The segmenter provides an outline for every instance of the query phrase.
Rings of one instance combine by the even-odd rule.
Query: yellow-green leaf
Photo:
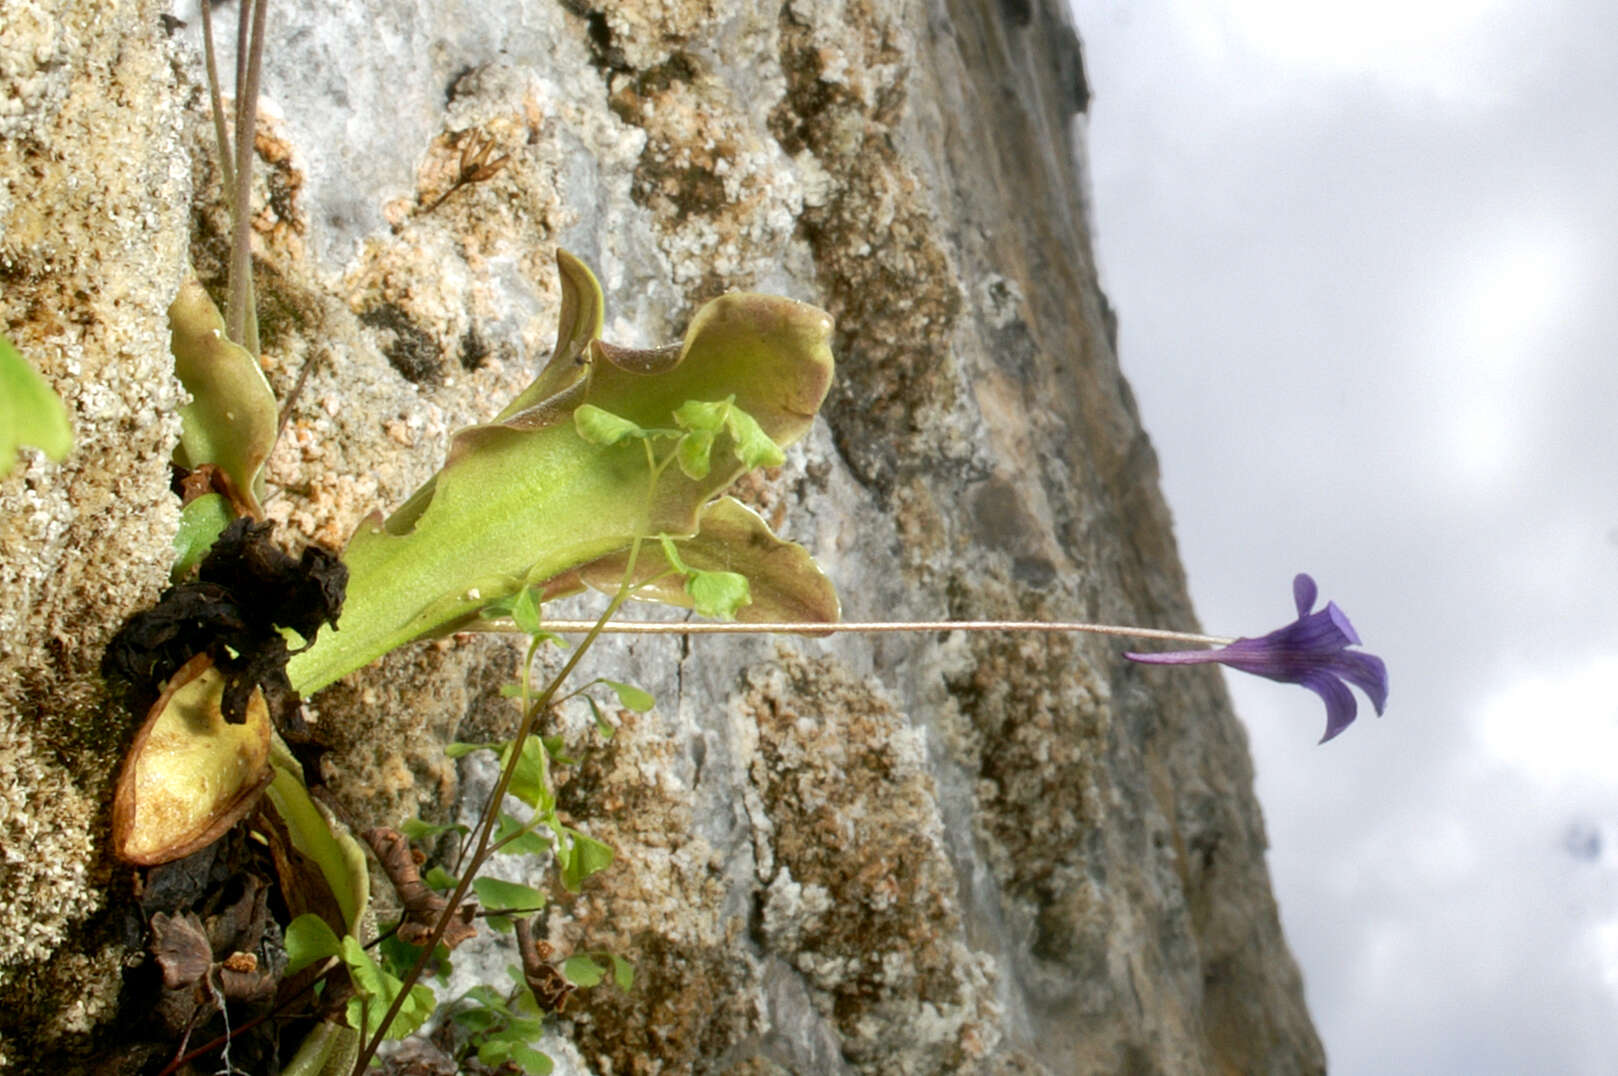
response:
[[[778,297],[748,294],[724,295],[699,310],[679,347],[645,351],[615,348],[588,334],[599,331],[600,294],[592,276],[572,259],[562,254],[564,313],[556,354],[536,380],[496,421],[458,432],[445,467],[385,522],[376,517],[362,524],[344,554],[351,573],[340,631],[322,634],[314,646],[288,664],[289,678],[306,695],[406,641],[454,631],[494,600],[627,548],[637,535],[694,535],[703,506],[749,469],[735,451],[716,449],[708,475],[694,480],[671,467],[650,491],[644,447],[635,438],[604,446],[581,438],[570,418],[579,405],[590,404],[646,429],[667,427],[683,402],[730,397],[779,446],[806,433],[832,379],[831,318],[820,309]]]
[[[115,852],[126,861],[145,866],[173,861],[211,844],[254,806],[274,774],[269,763],[271,732],[268,710],[261,691],[252,692],[242,724],[229,724],[219,710],[227,681],[206,655],[198,655],[174,675],[151,710],[125,761],[113,806],[112,827]]]
[[[169,310],[171,345],[176,373],[194,400],[181,409],[182,433],[176,461],[189,469],[212,462],[228,475],[245,510],[255,516],[262,515],[261,500],[265,491],[262,468],[274,446],[278,424],[277,403],[254,355],[226,338],[223,318],[194,275],[183,284]]]
[[[26,444],[39,448],[52,460],[61,460],[72,447],[72,432],[65,406],[50,385],[18,352],[4,335],[0,333],[0,478],[9,473],[15,465],[17,450]]]
[[[311,797],[302,779],[302,767],[277,735],[272,735],[270,749],[273,778],[267,790],[267,798],[286,827],[296,851],[308,862],[314,863],[337,903],[345,931],[355,931],[365,915],[369,900],[369,872],[363,849],[342,824],[329,818]]]
[[[210,493],[196,498],[182,508],[179,525],[174,541],[176,560],[170,572],[171,582],[180,582],[209,551],[221,533],[235,517],[227,499],[219,493]]]
[[[835,623],[841,616],[836,589],[804,547],[777,537],[758,513],[730,497],[722,497],[704,508],[696,536],[673,541],[680,564],[672,564],[659,543],[645,543],[636,564],[637,597],[692,609],[695,603],[678,568],[710,572],[733,572],[747,579],[750,601],[734,610],[735,619],[743,623],[804,623],[806,634],[813,634],[812,625]],[[615,591],[627,567],[627,552],[615,552],[551,582],[546,589],[548,599],[576,593],[586,585],[607,592]]]

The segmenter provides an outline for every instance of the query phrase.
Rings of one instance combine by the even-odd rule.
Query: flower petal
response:
[[[1379,716],[1384,712],[1388,693],[1388,676],[1386,666],[1382,659],[1367,653],[1346,651],[1339,655],[1337,672],[1345,679],[1361,689],[1370,700]]]
[[[1320,696],[1325,703],[1327,712],[1326,730],[1319,743],[1324,743],[1332,739],[1353,723],[1357,714],[1357,704],[1350,690],[1339,678],[1324,669],[1303,679],[1300,683]]]
[[[1308,615],[1265,638],[1277,650],[1313,655],[1335,652],[1359,641],[1351,625],[1339,609],[1333,616],[1334,603],[1323,610]]]
[[[1329,602],[1325,611],[1347,639],[1349,644],[1356,645],[1360,644],[1361,640],[1345,613],[1333,602]]]
[[[1318,594],[1318,589],[1314,580],[1306,573],[1298,573],[1293,582],[1294,595],[1298,613],[1300,617],[1306,616],[1313,607]]]

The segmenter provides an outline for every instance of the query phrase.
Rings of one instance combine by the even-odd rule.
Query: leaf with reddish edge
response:
[[[171,677],[149,714],[125,760],[114,801],[112,823],[114,851],[121,859],[144,867],[179,859],[212,843],[253,808],[274,776],[269,760],[271,736],[269,716],[262,692],[254,688],[242,724],[227,723],[220,710],[227,680],[206,655],[196,656]]]
[[[374,517],[361,525],[344,554],[351,573],[340,631],[328,633],[287,667],[294,688],[306,695],[407,641],[444,634],[472,622],[486,603],[628,548],[639,535],[696,535],[703,506],[748,470],[729,439],[715,450],[710,473],[696,480],[670,467],[651,489],[644,446],[633,438],[608,446],[581,438],[570,417],[586,402],[648,428],[671,425],[675,411],[688,401],[730,398],[779,446],[804,436],[831,382],[831,318],[820,309],[782,298],[752,294],[724,295],[698,310],[680,346],[642,351],[614,347],[599,340],[602,302],[599,286],[582,263],[559,251],[564,302],[556,352],[537,380],[492,422],[460,431],[454,439],[445,468],[385,522]]]
[[[813,625],[834,623],[840,618],[840,603],[834,586],[804,547],[776,536],[758,513],[730,497],[722,497],[706,506],[699,519],[699,530],[694,536],[674,541],[680,560],[691,569],[736,572],[748,580],[752,601],[736,610],[736,619],[743,623],[804,623],[804,634],[830,634],[815,631]],[[635,598],[690,608],[694,605],[683,578],[670,564],[658,543],[646,543],[637,560]],[[577,593],[587,586],[609,593],[617,589],[627,567],[627,551],[617,551],[545,583],[546,600]]]
[[[176,374],[194,399],[181,410],[182,433],[176,457],[180,465],[192,469],[204,463],[216,463],[229,475],[242,512],[261,519],[265,486],[262,469],[277,439],[279,419],[277,402],[254,355],[226,337],[224,320],[194,274],[181,287],[169,310],[171,345]]]

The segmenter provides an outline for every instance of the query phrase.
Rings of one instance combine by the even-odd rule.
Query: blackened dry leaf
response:
[[[188,856],[152,867],[140,876],[138,893],[141,910],[149,917],[161,911],[175,912],[200,903],[208,892],[222,884],[230,868],[222,864],[215,867],[228,842],[221,841],[212,843]]]
[[[385,1076],[458,1076],[463,1070],[454,1057],[434,1043],[417,1035],[404,1040],[382,1060],[380,1072]]]
[[[227,587],[255,621],[290,628],[311,644],[323,622],[335,626],[342,608],[348,572],[336,554],[317,546],[307,546],[298,560],[286,554],[270,540],[272,525],[241,517],[230,524],[200,566],[198,579]]]
[[[264,881],[255,875],[247,874],[240,877],[243,893],[232,903],[207,919],[207,935],[215,957],[222,958],[231,953],[255,950],[261,944],[268,921],[267,899],[269,890]]]
[[[251,954],[234,954],[216,966],[215,971],[221,992],[228,1002],[253,1003],[269,1001],[275,996],[278,984],[277,976],[267,969],[259,968]],[[234,968],[231,961],[242,958]]]
[[[405,837],[396,830],[389,828],[373,828],[362,835],[375,853],[397,894],[405,914],[397,929],[399,940],[418,946],[426,943],[447,905],[447,899],[430,888],[420,878],[420,864]],[[440,941],[451,950],[475,935],[476,929],[471,922],[476,906],[466,901],[451,919]]]
[[[161,684],[194,655],[207,653],[228,680],[221,708],[227,722],[241,724],[254,687],[261,688],[274,718],[284,728],[298,725],[298,700],[284,671],[291,654],[278,628],[289,627],[311,645],[322,624],[337,625],[346,588],[347,568],[335,554],[314,545],[295,560],[270,541],[271,525],[242,517],[229,524],[200,565],[198,580],[169,587],[156,605],[131,617],[110,643],[101,664],[104,678],[123,689],[126,703],[135,714],[147,712],[160,694]]]
[[[161,692],[161,684],[196,654],[209,651],[216,637],[240,638],[247,630],[247,623],[226,589],[213,584],[189,583],[168,588],[156,606],[132,615],[110,642],[102,662],[103,677],[125,688],[129,710],[140,715],[148,711]]]

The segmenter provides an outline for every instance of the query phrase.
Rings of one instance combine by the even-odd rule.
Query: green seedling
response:
[[[594,958],[601,957],[610,965],[613,980],[619,989],[626,991],[632,989],[634,977],[633,968],[628,961],[613,953],[598,953],[594,954],[575,954],[563,962],[562,973],[573,984],[584,987],[593,987],[602,982],[609,969]]]
[[[15,464],[18,449],[25,445],[38,446],[51,460],[61,460],[72,447],[72,432],[65,407],[50,385],[17,351],[8,338],[0,333],[0,478],[10,473]]]

